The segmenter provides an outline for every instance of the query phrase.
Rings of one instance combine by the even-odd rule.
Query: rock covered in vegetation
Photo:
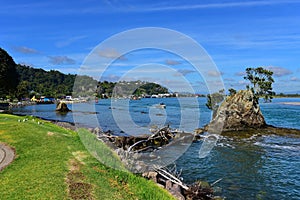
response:
[[[56,111],[61,112],[67,112],[71,111],[68,107],[66,103],[62,102],[59,102],[56,107]]]
[[[243,130],[249,128],[261,128],[266,126],[266,123],[259,106],[255,99],[252,90],[241,90],[237,92],[237,93],[227,97],[220,106],[217,111],[216,115],[210,123],[205,127],[208,132],[217,132],[219,133],[224,131]]]

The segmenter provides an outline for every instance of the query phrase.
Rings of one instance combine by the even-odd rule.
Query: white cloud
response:
[[[49,57],[49,61],[51,64],[58,65],[64,65],[75,64],[76,62],[75,60],[66,56],[49,56],[48,59]]]
[[[237,72],[236,71],[235,76],[245,76],[246,74],[246,72]]]
[[[228,82],[231,82],[236,81],[232,78],[225,78],[224,80]]]
[[[76,36],[78,37],[74,37],[66,39],[62,41],[57,42],[56,44],[57,48],[58,46],[59,48],[68,46],[77,41],[83,39],[87,37],[85,36]]]
[[[37,54],[40,52],[36,50],[28,47],[22,46],[16,46],[18,47],[14,47],[13,49],[18,52],[20,53],[27,54]]]
[[[193,4],[177,5],[165,6],[159,5],[155,7],[148,6],[147,8],[140,8],[139,11],[162,11],[181,10],[191,10],[200,9],[219,8],[224,8],[241,7],[260,6],[272,5],[277,4],[293,4],[300,3],[299,1],[287,0],[279,0],[275,1],[267,0],[263,0],[259,1],[255,0],[256,1],[243,1],[231,2],[213,3]]]
[[[271,66],[266,68],[270,70],[274,73],[274,76],[279,77],[280,77],[292,74],[292,73],[291,71],[287,69],[282,67],[277,67]]]
[[[207,72],[207,75],[214,77],[218,77],[223,75],[223,72],[217,71],[215,70],[211,70]]]
[[[172,66],[178,65],[182,63],[180,62],[175,60],[171,60],[169,59],[165,61],[166,64]]]
[[[109,75],[107,76],[101,76],[101,77],[100,81],[104,81],[117,82],[121,80],[121,77],[116,75]]]
[[[184,69],[180,69],[176,71],[178,72],[173,75],[176,76],[184,76],[191,73],[195,73],[197,71],[194,70]]]
[[[35,65],[31,63],[23,62],[18,63],[21,65],[23,65],[33,67],[35,67]]]
[[[239,82],[238,80],[238,85],[246,85],[250,83],[245,82],[247,81],[241,80]]]
[[[102,57],[114,59],[125,60],[127,60],[125,56],[120,54],[116,49],[112,48],[106,48],[108,49],[103,49],[98,52],[98,55]]]
[[[294,76],[290,78],[291,81],[295,81],[296,82],[300,81],[300,78]]]

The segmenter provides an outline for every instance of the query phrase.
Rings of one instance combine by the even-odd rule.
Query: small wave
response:
[[[204,139],[199,151],[199,158],[205,158],[210,152],[216,144],[218,140],[221,136],[216,134],[208,134],[204,136]]]
[[[272,144],[268,144],[260,142],[256,142],[253,144],[258,146],[270,148],[277,149],[285,150],[298,151],[300,150],[300,146],[290,146],[284,145]]]
[[[223,143],[221,142],[216,144],[218,145],[216,146],[221,147],[227,147],[232,149],[236,149],[234,148],[236,147],[228,143]]]
[[[224,137],[218,134],[208,134],[210,133],[203,135],[204,140],[205,139],[216,140],[223,139]]]

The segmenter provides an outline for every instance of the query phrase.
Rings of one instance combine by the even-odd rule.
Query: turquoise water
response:
[[[254,132],[252,137],[248,138],[244,138],[219,136],[218,142],[207,157],[199,159],[198,154],[202,142],[193,143],[187,151],[176,161],[177,168],[182,170],[182,176],[185,182],[191,183],[197,180],[205,180],[211,183],[217,180],[222,179],[214,185],[216,193],[229,199],[300,199],[300,138],[276,136],[258,136],[259,132]],[[44,118],[64,121],[75,122],[83,126],[92,127],[99,126],[104,130],[112,130],[117,134],[124,134],[123,132],[134,135],[141,134],[150,127],[154,125],[162,126],[167,124],[174,128],[178,128],[188,131],[192,131],[195,126],[202,126],[210,122],[211,112],[205,107],[206,99],[202,98],[197,99],[197,103],[193,99],[185,98],[181,99],[172,98],[168,99],[143,99],[139,101],[132,101],[118,100],[111,103],[110,100],[101,100],[97,103],[69,105],[73,112],[65,115],[61,115],[54,112],[56,105],[38,105],[19,108],[14,110],[15,113],[39,116]],[[300,98],[281,98],[267,104],[261,103],[261,108],[267,123],[276,126],[300,129],[300,106],[282,104],[282,102],[300,102]],[[132,125],[127,121],[131,118],[135,128],[127,131],[126,124]],[[165,110],[157,107],[160,102],[164,102],[167,106]],[[125,128],[122,132],[121,127]],[[111,113],[114,112],[115,116]]]

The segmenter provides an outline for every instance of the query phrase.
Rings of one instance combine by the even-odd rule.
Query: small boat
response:
[[[162,109],[166,109],[166,105],[163,103],[161,103],[157,105],[157,107]]]

